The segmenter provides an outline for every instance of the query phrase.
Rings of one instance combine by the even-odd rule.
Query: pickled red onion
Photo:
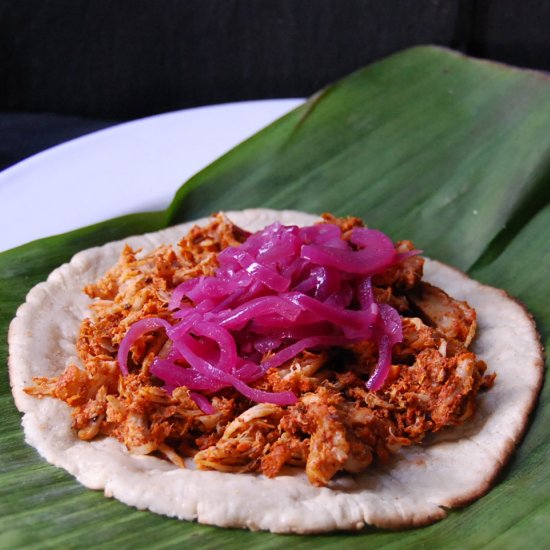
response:
[[[175,324],[153,317],[140,320],[131,327],[120,345],[118,360],[122,374],[128,375],[127,357],[134,343],[147,332],[163,329],[171,342],[169,357],[154,359],[150,373],[165,382],[167,389],[186,385],[192,398],[206,414],[215,411],[207,396],[225,387],[232,387],[252,401],[288,405],[296,402],[296,396],[290,392],[265,392],[247,385],[262,376],[270,369],[280,367],[306,349],[318,349],[355,343],[365,339],[375,340],[379,351],[378,362],[367,384],[368,390],[377,391],[382,387],[390,370],[392,346],[402,340],[401,320],[397,311],[387,304],[378,304],[375,300],[370,277],[418,252],[397,253],[391,239],[379,231],[363,228],[353,228],[348,242],[337,225],[323,224],[302,228],[275,223],[252,235],[241,246],[225,248],[218,256],[219,266],[214,275],[187,280],[173,290],[169,305]]]
[[[128,375],[129,373],[127,365],[127,360],[130,349],[136,340],[145,334],[163,327],[167,331],[172,328],[169,322],[159,318],[146,318],[138,321],[131,326],[120,345],[117,356],[117,360],[120,368],[123,374]]]

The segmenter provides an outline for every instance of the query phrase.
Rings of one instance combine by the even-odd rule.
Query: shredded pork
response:
[[[491,387],[495,376],[485,374],[487,366],[468,349],[476,332],[475,311],[466,303],[455,300],[440,289],[422,282],[423,259],[414,255],[373,278],[376,300],[394,306],[402,316],[403,342],[394,347],[390,375],[379,392],[368,391],[365,385],[377,362],[376,344],[369,341],[326,351],[306,351],[252,384],[258,389],[275,392],[289,390],[299,396],[296,404],[285,407],[254,403],[230,387],[210,396],[216,412],[208,415],[199,408],[185,387],[176,388],[170,395],[148,371],[155,356],[163,354],[167,341],[161,331],[144,335],[131,348],[128,376],[121,376],[116,360],[117,348],[132,324],[146,317],[159,317],[172,321],[168,305],[172,289],[189,278],[214,274],[217,254],[226,247],[241,244],[249,234],[230,223],[223,215],[217,215],[207,227],[194,227],[175,248],[167,245],[145,255],[126,246],[117,265],[96,283],[83,289],[93,300],[91,317],[83,320],[76,348],[83,366],[71,365],[57,378],[37,378],[27,392],[38,397],[50,396],[65,401],[73,410],[73,427],[83,441],[105,436],[117,437],[134,454],[157,454],[184,468],[184,458],[193,456],[198,468],[232,472],[260,472],[272,478],[288,467],[303,467],[312,485],[325,486],[339,472],[360,473],[376,461],[384,462],[396,449],[422,441],[427,434],[464,422],[475,413],[477,392]],[[326,214],[325,223],[339,223],[345,238],[351,229],[362,223],[356,218],[338,219]],[[414,249],[411,241],[397,243],[399,253]]]

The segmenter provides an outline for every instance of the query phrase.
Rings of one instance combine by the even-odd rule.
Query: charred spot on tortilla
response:
[[[69,292],[79,291],[68,340],[59,344],[66,360],[40,372],[21,351],[23,322],[64,284],[52,276],[54,289],[42,287],[32,293],[10,329],[10,370],[17,404],[25,413],[27,438],[52,462],[64,466],[88,486],[101,486],[124,502],[170,515],[214,524],[286,532],[305,532],[357,528],[366,523],[390,528],[425,524],[445,516],[441,507],[463,502],[485,490],[521,435],[541,381],[541,350],[532,320],[510,299],[439,263],[422,258],[408,240],[395,244],[379,231],[364,228],[360,219],[325,216],[322,224],[301,213],[260,210],[220,215],[180,229],[186,235],[173,247],[177,228],[82,253],[61,270],[80,278]],[[134,479],[143,494],[127,494],[128,482],[122,473],[82,473],[82,460],[59,458],[50,435],[42,433],[35,414],[46,402],[63,411],[63,435],[66,448],[95,456],[107,444],[125,464],[123,471],[142,469],[140,461],[149,460],[157,485],[169,484],[168,478],[186,480],[181,494],[174,494],[171,505],[160,505],[151,494],[149,476]],[[495,354],[495,346],[506,346],[505,325],[488,313],[495,305],[520,327],[519,336],[525,340],[527,371],[511,410],[499,402],[512,382],[511,366],[514,349]],[[253,501],[267,508],[268,514],[237,510],[231,502],[217,503],[214,512],[204,512],[204,504],[235,484],[245,493],[268,486],[276,502],[254,492]],[[450,474],[452,455],[478,456],[478,466]],[[195,487],[215,478],[216,485],[199,496]],[[327,519],[316,517],[329,506],[340,510]],[[509,419],[505,435],[495,414]],[[35,321],[47,332],[51,317]],[[304,503],[295,503],[294,492],[301,493]],[[430,445],[417,446],[429,435]],[[415,486],[425,492],[424,498],[415,493]],[[459,437],[467,425],[469,438]]]

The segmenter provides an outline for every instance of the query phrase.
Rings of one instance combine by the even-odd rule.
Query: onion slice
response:
[[[168,307],[172,314],[172,324],[161,318],[145,318],[133,324],[121,343],[118,353],[118,362],[123,375],[128,375],[128,354],[138,339],[149,332],[162,329],[171,341],[169,356],[154,358],[150,373],[164,382],[167,389],[185,385],[190,391],[190,396],[205,414],[213,414],[214,408],[209,397],[222,388],[231,387],[252,401],[271,403],[286,406],[296,402],[297,398],[292,392],[268,392],[249,386],[269,370],[279,368],[306,350],[343,346],[366,339],[376,342],[379,351],[377,364],[366,386],[374,392],[382,388],[389,371],[393,346],[402,340],[401,318],[393,307],[376,303],[370,277],[419,252],[415,251],[398,254],[391,239],[380,231],[364,228],[353,229],[348,240],[344,239],[340,227],[333,224],[319,224],[304,228],[275,223],[252,235],[240,246],[226,248],[218,254],[219,266],[214,275],[186,280],[174,289]]]
[[[167,331],[171,329],[170,323],[160,318],[146,318],[138,321],[131,326],[120,345],[118,350],[117,359],[121,372],[125,375],[129,374],[127,363],[128,355],[130,349],[139,338],[145,334],[162,328]]]

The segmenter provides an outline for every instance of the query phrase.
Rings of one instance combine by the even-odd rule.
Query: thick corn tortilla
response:
[[[479,396],[479,405],[475,417],[462,426],[445,430],[429,439],[425,444],[402,449],[387,466],[371,468],[364,474],[337,476],[327,488],[312,487],[303,471],[289,468],[273,480],[257,474],[238,474],[193,470],[192,465],[184,470],[158,458],[130,455],[122,444],[110,437],[88,442],[80,441],[71,429],[70,409],[62,402],[51,398],[38,399],[27,395],[22,389],[32,384],[33,376],[57,376],[71,363],[79,364],[75,344],[81,320],[89,315],[90,299],[81,291],[84,286],[96,281],[117,261],[125,243],[148,251],[161,244],[176,243],[194,224],[187,223],[154,233],[138,236],[80,252],[68,263],[52,272],[47,281],[33,288],[11,324],[9,334],[9,363],[11,384],[16,404],[22,414],[26,441],[51,463],[68,471],[87,487],[104,490],[105,494],[132,506],[177,518],[225,527],[239,527],[283,533],[310,533],[344,529],[361,529],[365,524],[386,528],[405,528],[428,524],[445,517],[447,508],[464,505],[487,492],[523,434],[542,382],[543,363],[541,347],[533,320],[521,306],[502,291],[482,285],[456,270],[435,261],[426,260],[425,280],[439,286],[457,299],[466,300],[478,311],[478,334],[473,349],[497,375],[495,387]],[[298,212],[256,209],[226,213],[234,222],[246,229],[255,231],[276,220],[286,224],[310,225],[318,218]],[[194,223],[207,224],[203,218]]]

